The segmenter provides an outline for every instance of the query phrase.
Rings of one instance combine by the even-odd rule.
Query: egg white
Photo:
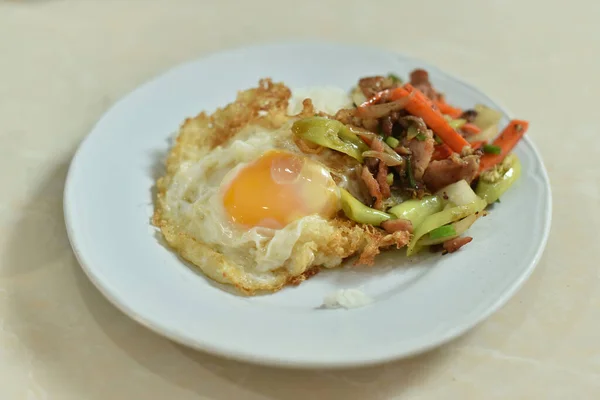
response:
[[[191,234],[196,239],[210,245],[235,262],[244,265],[248,273],[256,272],[263,273],[283,266],[294,273],[295,263],[289,262],[294,248],[299,242],[305,242],[310,235],[307,231],[315,232],[332,233],[327,229],[328,221],[317,215],[306,216],[278,230],[261,227],[247,228],[233,223],[223,207],[222,190],[236,175],[236,173],[270,149],[283,149],[297,153],[301,153],[293,141],[289,122],[278,130],[270,131],[254,126],[241,131],[232,142],[224,146],[218,147],[197,162],[184,164],[180,168],[166,193],[166,201],[173,216],[181,223],[181,227]],[[318,259],[322,263],[331,265],[342,261],[337,258],[326,260]],[[314,261],[316,255],[307,253],[304,257]]]

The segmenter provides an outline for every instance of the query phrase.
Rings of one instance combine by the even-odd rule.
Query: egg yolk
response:
[[[309,215],[318,214],[326,218],[333,216],[339,209],[339,191],[328,170],[319,163],[303,156],[279,150],[270,150],[255,161],[241,169],[225,188],[223,196],[223,204],[226,211],[234,222],[250,227],[256,226],[279,229],[298,219]]]

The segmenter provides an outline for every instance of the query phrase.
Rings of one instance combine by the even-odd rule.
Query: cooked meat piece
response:
[[[374,151],[379,152],[383,152],[384,150],[384,148],[382,140],[378,138],[378,139],[372,141],[370,145],[371,149]]]
[[[443,245],[444,250],[448,252],[448,253],[452,253],[458,250],[463,246],[471,242],[472,241],[472,237],[458,237],[444,242]]]
[[[440,96],[438,92],[434,89],[429,79],[428,72],[422,69],[416,69],[411,72],[410,77],[410,84],[424,93],[428,97],[433,100],[438,100]]]
[[[353,171],[350,176],[350,178],[347,182],[348,186],[348,189],[358,200],[367,205],[372,205],[373,199],[367,186],[363,183],[362,176],[364,166],[358,165]]]
[[[416,180],[421,180],[431,160],[435,147],[435,142],[431,131],[427,130],[424,134],[426,138],[425,140],[419,140],[414,138],[408,142],[408,147],[412,154],[412,159],[413,173]]]
[[[337,120],[343,123],[344,124],[354,124],[354,120],[359,120],[359,118],[355,117],[355,109],[342,109],[338,110],[334,117]]]
[[[410,220],[404,219],[393,219],[391,220],[385,221],[380,225],[386,232],[391,233],[398,231],[405,231],[411,233],[413,232],[413,226]]]
[[[376,180],[379,186],[379,189],[383,199],[389,198],[391,194],[390,186],[387,182],[388,166],[379,160],[376,172]],[[384,147],[381,139],[376,139],[371,142],[371,150],[379,152],[384,152]]]
[[[450,184],[463,179],[469,183],[473,180],[477,173],[479,168],[479,156],[475,155],[466,156],[462,158],[455,153],[447,159],[434,161],[430,163],[423,176],[424,183],[431,192],[435,192]]]
[[[367,166],[372,173],[376,172],[378,169],[379,159],[372,157],[366,157],[364,160],[364,165]]]
[[[430,84],[428,73],[426,70],[422,69],[416,69],[411,72],[409,76],[411,85],[415,86],[417,85],[426,84]]]
[[[362,119],[360,125],[357,125],[363,127],[367,130],[373,132],[377,132],[377,130],[379,126],[379,121],[376,119],[367,118],[369,119]]]
[[[367,188],[370,195],[374,200],[373,207],[379,210],[383,210],[383,200],[379,185],[376,179],[375,179],[367,166],[364,166],[362,170],[361,177]]]
[[[379,124],[379,120],[374,118],[365,118],[357,116],[356,111],[357,109],[353,108],[351,109],[341,109],[335,114],[334,119],[338,120],[344,124],[364,128],[369,131],[374,132],[378,131]]]
[[[376,179],[379,185],[380,191],[383,199],[388,199],[391,195],[391,189],[389,184],[387,183],[388,167],[385,163],[380,161],[379,164]]]
[[[398,153],[398,154],[406,156],[407,155],[411,155],[412,153],[410,149],[404,146],[399,146],[393,149]]]
[[[391,116],[387,116],[382,118],[380,123],[381,125],[381,130],[386,137],[392,135],[393,127],[393,122]]]
[[[387,136],[391,135],[394,128],[394,122],[404,115],[404,111],[398,109],[403,107],[402,101],[399,100],[394,102],[384,103],[368,107],[363,110],[359,108],[339,109],[333,118],[345,124],[363,128],[372,132],[378,132],[381,128]],[[366,110],[369,112],[364,112]]]
[[[397,86],[393,79],[387,77],[381,76],[375,76],[371,77],[366,77],[359,80],[358,85],[364,95],[367,99],[372,97],[377,93],[383,90],[392,88]]]
[[[476,110],[472,109],[468,109],[463,112],[460,117],[461,119],[465,119],[467,122],[472,123],[476,118],[478,114],[478,113]]]

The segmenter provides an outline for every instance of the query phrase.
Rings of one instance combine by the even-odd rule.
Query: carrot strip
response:
[[[432,157],[432,161],[442,160],[447,158],[451,156],[453,152],[446,144],[441,144],[434,147],[434,151]]]
[[[480,171],[484,171],[491,168],[503,160],[512,150],[527,131],[529,123],[527,121],[519,120],[511,120],[507,127],[502,132],[494,141],[492,144],[501,148],[500,154],[495,154],[487,153],[482,156],[480,160]]]
[[[475,124],[469,123],[465,123],[460,129],[464,132],[470,134],[477,134],[481,132],[481,129],[477,126]]]
[[[451,156],[453,152],[446,144],[439,144],[434,147],[434,151],[432,156],[432,160],[435,161],[445,159]],[[477,150],[487,143],[487,141],[476,141],[470,143],[473,150]]]
[[[439,109],[442,114],[444,114],[448,115],[454,119],[459,118],[462,114],[463,113],[462,109],[455,107],[452,106],[446,102],[444,98],[442,98],[435,102],[436,105]]]
[[[362,132],[355,132],[360,138],[361,139],[370,147],[374,138],[372,137],[374,136],[367,135]]]
[[[397,100],[409,96],[413,94],[412,100],[408,102],[405,109],[412,114],[422,118],[425,123],[439,136],[442,141],[450,147],[454,151],[460,153],[465,146],[469,146],[469,143],[458,133],[452,128],[434,104],[421,92],[408,83],[403,86],[392,90],[389,95],[390,100]]]
[[[471,147],[475,150],[480,148],[488,142],[486,141],[474,141],[476,142],[471,142]]]

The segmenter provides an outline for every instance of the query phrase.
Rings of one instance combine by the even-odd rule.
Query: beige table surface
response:
[[[367,1],[303,2],[267,1],[103,1],[18,0],[0,3],[0,400],[26,399],[105,400],[113,399],[176,400],[201,399],[304,399],[309,394],[322,399],[600,399],[600,173],[598,168],[600,156],[600,54],[600,2],[580,0],[565,2],[517,1],[380,1],[380,6],[367,8]],[[531,133],[544,156],[551,179],[554,198],[553,228],[546,253],[532,277],[506,306],[466,336],[425,355],[379,367],[347,371],[290,371],[246,365],[188,350],[142,328],[108,303],[85,277],[73,256],[65,233],[61,201],[67,166],[78,144],[108,107],[137,85],[179,63],[219,49],[277,39],[314,37],[352,43],[371,44],[420,57],[462,76],[533,123]]]

